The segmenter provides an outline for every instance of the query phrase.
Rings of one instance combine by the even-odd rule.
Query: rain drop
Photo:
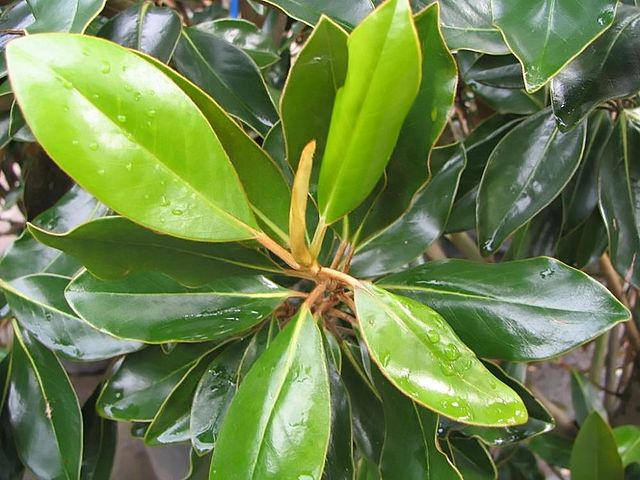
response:
[[[75,146],[79,144],[79,141],[77,140],[72,140],[71,144],[72,142],[72,146],[73,145]]]
[[[69,106],[64,106],[63,109],[63,111],[68,112],[69,110]]]
[[[390,355],[389,353],[385,353],[382,358],[381,362],[383,367],[387,367],[389,363],[390,359]]]
[[[64,87],[64,88],[68,89],[72,89],[73,87],[73,83],[65,79],[62,79],[62,83]]]
[[[101,72],[104,74],[109,74],[111,71],[111,67],[110,63],[105,61],[102,65]]]
[[[498,385],[496,384],[498,383],[492,380],[489,381],[489,387],[490,385],[491,389],[496,390]]]
[[[96,93],[97,94],[93,94],[92,97],[93,99],[98,100],[100,97],[100,95]]]
[[[439,342],[440,338],[440,335],[434,330],[428,330],[426,333],[428,341],[431,343],[435,343]]]
[[[137,90],[134,94],[134,99],[135,101],[139,101],[141,99],[142,95],[142,93],[138,91]]]
[[[127,169],[125,170],[131,171],[133,165],[132,162],[128,162],[125,167]]]
[[[179,216],[184,214],[184,210],[178,208],[174,208],[172,211],[173,216],[174,215]]]
[[[548,268],[540,272],[540,277],[544,279],[545,279],[553,275],[555,272],[553,269],[549,268]]]
[[[117,118],[118,122],[123,123],[125,123],[127,121],[127,117],[124,115],[121,114],[117,116]]]
[[[455,371],[451,363],[444,362],[440,362],[440,366],[442,373],[446,376],[451,376],[455,374]]]
[[[104,169],[100,169],[96,172],[100,175],[104,175],[105,174],[105,170]]]
[[[453,344],[448,344],[445,348],[444,353],[446,358],[452,361],[457,360],[460,356],[461,354],[457,346]]]
[[[147,116],[151,117],[152,118],[156,116],[157,112],[155,109],[151,109],[147,111]]]
[[[167,206],[168,206],[172,203],[165,197],[167,196],[162,195],[161,200],[161,205],[166,207]]]
[[[95,142],[93,142],[89,144],[89,149],[93,151],[94,151],[98,150],[98,144]]]

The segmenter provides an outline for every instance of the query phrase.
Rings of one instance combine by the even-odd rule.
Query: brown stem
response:
[[[318,273],[317,271],[317,276],[322,279],[323,278],[334,280],[348,285],[353,288],[354,288],[360,285],[359,281],[353,277],[343,272],[330,268],[320,267]]]
[[[351,310],[355,315],[356,311],[356,306],[352,298],[342,294],[338,296],[341,301],[351,309]]]
[[[351,325],[355,325],[357,324],[356,320],[353,316],[335,308],[331,308],[330,310],[329,308],[328,314],[341,319],[351,324]]]
[[[317,285],[310,293],[304,303],[305,306],[311,310],[311,308],[322,294],[326,291],[327,284],[324,282]]]
[[[349,243],[344,240],[342,240],[331,263],[329,268],[334,269],[336,269],[340,262],[347,248],[348,244]]]
[[[290,252],[285,249],[263,232],[255,232],[255,240],[257,241],[266,248],[282,260],[288,265],[295,270],[301,270],[301,266],[296,261],[293,257]]]

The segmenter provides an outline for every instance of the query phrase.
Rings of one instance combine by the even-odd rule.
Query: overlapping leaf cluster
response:
[[[253,7],[265,17],[262,27],[245,20],[221,18],[214,5],[190,15],[143,1],[107,19],[104,0],[18,1],[2,11],[0,44],[6,52],[1,90],[0,144],[9,149],[19,142],[35,142],[76,183],[54,206],[34,217],[0,262],[0,282],[13,335],[12,347],[0,364],[0,478],[20,478],[25,467],[41,478],[109,478],[114,451],[116,421],[135,422],[135,432],[149,445],[184,443],[192,445],[192,479],[497,478],[496,460],[502,478],[538,478],[533,451],[553,465],[572,467],[580,479],[606,465],[612,477],[637,460],[638,431],[626,426],[613,433],[585,401],[572,459],[549,459],[540,435],[554,428],[553,416],[513,374],[515,364],[554,358],[592,340],[630,317],[630,311],[598,282],[579,270],[607,250],[619,275],[634,288],[640,286],[639,118],[634,96],[640,88],[638,6],[608,0],[470,1],[267,1]],[[81,408],[64,365],[113,359],[103,382]],[[426,261],[425,251],[445,235],[468,258]],[[492,114],[471,129],[469,100]],[[290,24],[276,41],[273,27],[286,16]],[[576,398],[587,398],[585,385],[575,375]],[[495,460],[487,446],[508,446]]]

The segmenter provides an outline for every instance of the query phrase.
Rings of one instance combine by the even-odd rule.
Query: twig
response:
[[[425,252],[425,254],[429,259],[434,260],[440,260],[448,258],[441,246],[439,242],[436,240],[429,246]]]
[[[353,316],[335,308],[332,308],[328,310],[328,314],[343,320],[351,324],[351,325],[355,325],[357,324],[356,320]]]
[[[608,340],[610,333],[607,331],[596,339],[595,342],[594,351],[591,364],[591,371],[589,377],[592,383],[599,386],[602,379],[602,371],[604,367],[605,360]]]
[[[457,247],[460,252],[464,254],[467,259],[476,261],[487,262],[486,258],[482,256],[476,244],[465,231],[448,235],[446,237],[451,243]]]
[[[617,392],[617,379],[618,359],[620,348],[620,338],[619,334],[620,326],[617,325],[610,330],[608,341],[608,349],[606,361],[605,380],[605,387],[608,392]],[[612,395],[607,395],[605,399],[605,407],[610,416],[612,415],[616,405],[616,397]]]

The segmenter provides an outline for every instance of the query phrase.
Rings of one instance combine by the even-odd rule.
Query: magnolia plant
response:
[[[557,357],[630,319],[630,310],[594,278],[542,253],[535,224],[561,194],[567,225],[562,259],[582,268],[608,244],[597,203],[607,226],[613,267],[632,285],[638,286],[638,230],[625,205],[638,209],[637,187],[626,204],[615,195],[627,176],[634,178],[640,134],[633,125],[634,113],[595,107],[634,91],[601,92],[601,86],[575,86],[614,39],[607,31],[638,20],[639,8],[609,1],[566,2],[518,1],[455,2],[385,1],[375,8],[367,1],[296,2],[268,1],[310,26],[287,74],[267,84],[259,68],[273,72],[295,38],[285,39],[281,52],[264,46],[267,36],[249,22],[220,20],[185,27],[174,10],[141,3],[104,22],[93,21],[105,2],[56,2],[19,2],[3,13],[0,22],[17,30],[6,46],[7,92],[14,94],[10,131],[32,139],[76,184],[55,206],[34,218],[0,263],[1,286],[13,319],[12,350],[0,365],[2,478],[18,478],[24,465],[39,478],[109,478],[117,420],[134,422],[134,432],[150,445],[185,443],[192,447],[192,478],[235,479],[451,479],[496,477],[487,446],[512,444],[552,430],[555,419],[517,378],[513,365]],[[498,113],[469,134],[463,116],[453,125],[448,115],[460,93],[459,78]],[[112,359],[101,385],[81,408],[64,365]],[[468,259],[448,259],[428,247],[446,232]],[[545,25],[523,26],[534,4],[546,14]],[[594,182],[594,163],[601,163],[599,200],[584,188]],[[597,413],[583,427],[610,434]],[[475,229],[479,246],[459,232]],[[583,439],[579,451],[589,455],[590,440]],[[546,106],[550,81],[553,110]]]

